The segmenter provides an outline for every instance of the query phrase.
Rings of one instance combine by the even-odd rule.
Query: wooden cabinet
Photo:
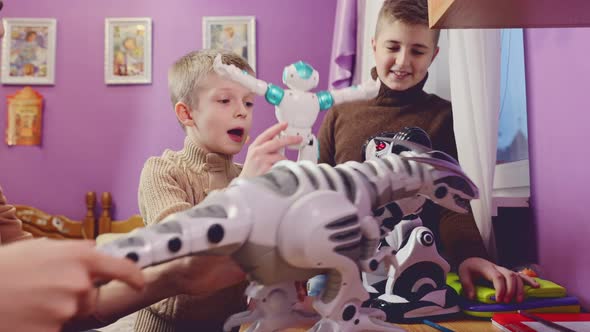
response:
[[[590,27],[590,0],[428,0],[429,8],[429,24],[431,28],[447,29],[456,28],[534,28],[557,27]]]

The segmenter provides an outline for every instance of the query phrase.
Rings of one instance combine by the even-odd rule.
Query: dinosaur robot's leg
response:
[[[417,216],[412,219],[403,219],[397,222],[391,231],[388,231],[387,226],[382,226],[382,230],[388,232],[384,235],[384,239],[381,243],[381,248],[390,250],[392,253],[400,250],[407,241],[413,229],[422,225],[422,220]],[[389,266],[383,261],[376,270],[372,272],[363,272],[362,276],[364,287],[369,293],[372,299],[374,299],[385,293],[385,288],[388,277],[393,279],[393,276],[389,276]],[[375,216],[378,220],[383,218]]]
[[[247,332],[275,331],[284,329],[288,327],[295,326],[300,323],[305,323],[309,324],[316,321],[320,318],[317,314],[309,313],[293,309],[293,305],[298,301],[297,296],[293,282],[289,281],[267,286],[262,285],[252,281],[246,291],[247,296],[249,296],[254,303],[254,307],[252,311],[246,311],[230,316],[224,325],[224,331],[229,332],[233,327],[248,323],[254,323],[248,328]]]
[[[322,331],[405,331],[391,324],[384,322],[385,315],[382,311],[371,308],[362,308],[361,303],[370,298],[362,285],[360,277],[360,265],[374,253],[379,239],[379,227],[372,217],[359,218],[358,208],[345,197],[332,191],[316,191],[296,201],[285,215],[281,224],[278,243],[280,253],[290,264],[301,268],[314,269],[327,274],[326,286],[314,303],[314,308],[323,317],[310,331]]]
[[[418,321],[424,318],[433,319],[447,317],[460,311],[454,297],[450,296],[449,290],[446,285],[446,275],[449,271],[450,267],[437,251],[433,234],[427,227],[419,226],[413,229],[407,238],[407,243],[396,252],[396,264],[389,267],[388,277],[383,294],[373,301],[370,306],[384,311],[387,315],[387,322],[407,322]]]

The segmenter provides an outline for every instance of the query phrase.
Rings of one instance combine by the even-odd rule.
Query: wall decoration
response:
[[[41,94],[29,87],[26,87],[16,93],[7,97],[8,101],[6,140],[7,145],[11,146],[20,145],[41,145],[42,123],[43,98]]]
[[[107,18],[105,22],[105,80],[106,84],[151,84],[152,76],[152,22],[151,18]]]
[[[231,51],[241,56],[247,60],[253,70],[256,70],[256,43],[255,20],[255,16],[230,16],[226,17],[203,17],[203,48],[220,49]]]
[[[3,84],[50,85],[54,84],[55,74],[56,30],[56,20],[49,18],[5,18],[3,21],[5,29],[5,36],[3,39],[1,79]]]

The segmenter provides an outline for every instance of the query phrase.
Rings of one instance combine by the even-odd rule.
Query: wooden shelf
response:
[[[537,28],[560,27],[590,27],[590,0],[428,0],[429,8],[429,24],[431,28],[445,29],[462,28]]]

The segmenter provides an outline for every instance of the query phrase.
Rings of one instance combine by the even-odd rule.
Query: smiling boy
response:
[[[433,94],[426,93],[423,88],[428,76],[428,69],[438,54],[439,30],[429,29],[428,20],[427,0],[385,0],[378,15],[376,30],[371,43],[376,64],[372,72],[373,78],[382,80],[381,90],[374,100],[338,105],[328,112],[321,127],[319,136],[320,148],[320,161],[333,165],[351,160],[362,161],[361,148],[367,139],[379,133],[400,131],[405,127],[420,127],[431,137],[433,149],[443,151],[457,159],[451,103]],[[466,295],[472,299],[474,295],[474,283],[479,277],[493,282],[499,301],[508,302],[514,300],[523,301],[523,282],[539,287],[534,280],[490,262],[472,214],[463,215],[443,210],[427,202],[421,214],[422,221],[436,233],[445,256],[458,271]]]

